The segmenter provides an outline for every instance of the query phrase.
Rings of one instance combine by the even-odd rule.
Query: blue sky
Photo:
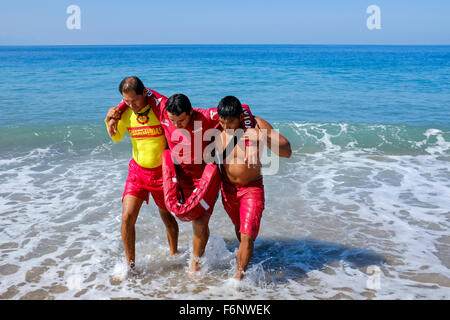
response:
[[[450,44],[450,0],[369,0],[319,0],[311,1],[289,0],[230,0],[226,1],[206,0],[125,1],[85,0],[49,0],[29,1],[16,0],[2,3],[0,14],[0,45],[54,45],[103,44]],[[365,9],[372,4],[380,6],[381,12],[381,30],[367,30],[366,21],[369,16]],[[66,12],[67,7],[73,4],[81,7],[81,30],[69,30],[66,26],[66,21],[69,16]]]

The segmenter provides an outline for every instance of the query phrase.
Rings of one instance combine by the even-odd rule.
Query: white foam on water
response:
[[[317,237],[326,241],[334,241],[354,247],[360,247],[372,250],[386,257],[387,262],[379,267],[389,276],[381,281],[381,290],[377,290],[375,297],[399,298],[414,297],[430,297],[441,298],[449,296],[448,281],[450,275],[448,267],[441,262],[436,253],[439,239],[448,235],[448,221],[450,201],[450,189],[448,183],[448,162],[442,161],[436,156],[393,156],[365,154],[357,151],[339,152],[330,152],[305,156],[300,166],[292,165],[286,173],[279,177],[270,177],[275,185],[281,185],[283,180],[294,175],[297,179],[297,188],[290,185],[290,189],[298,191],[287,199],[284,190],[278,193],[281,200],[274,204],[274,209],[286,203],[300,203],[302,207],[286,206],[284,210],[290,217],[292,227],[283,225],[298,234]],[[281,226],[279,230],[272,230],[272,235],[281,235],[283,231]],[[367,276],[363,274],[354,276],[361,279],[361,284]],[[358,299],[358,295],[344,293],[348,296]],[[343,278],[332,274],[335,281]],[[447,179],[441,179],[442,173],[446,174]],[[383,288],[396,291],[384,291]],[[332,269],[337,274],[337,268]],[[375,155],[380,158],[374,160]]]
[[[242,281],[233,280],[238,244],[234,234],[234,228],[218,200],[210,224],[211,235],[204,256],[200,259],[201,269],[197,279],[190,279],[188,272],[192,251],[192,224],[180,222],[179,254],[170,257],[164,226],[152,201],[142,207],[136,226],[136,273],[128,277],[120,233],[121,197],[126,178],[129,158],[113,158],[109,144],[99,146],[90,154],[65,156],[53,148],[37,149],[10,159],[1,159],[2,190],[0,194],[0,252],[2,256],[0,267],[0,296],[12,299],[29,298],[84,299],[134,298],[145,299],[417,299],[448,299],[450,272],[443,260],[440,245],[448,238],[450,207],[450,174],[448,160],[442,157],[449,149],[440,130],[428,130],[424,138],[437,142],[425,155],[385,155],[373,148],[355,149],[355,142],[346,143],[350,148],[333,145],[332,139],[351,129],[344,123],[331,134],[322,128],[314,134],[308,133],[326,147],[321,151],[309,154],[295,151],[292,159],[281,162],[279,174],[265,177],[266,203],[259,236],[255,243],[254,255]],[[122,282],[112,281],[116,277],[123,278]]]
[[[443,136],[443,132],[440,130],[434,129],[430,129],[425,132],[425,135],[428,141],[432,136],[436,137],[437,141],[435,146],[431,146],[426,148],[427,152],[434,155],[438,155],[445,154],[446,151],[450,150],[450,141],[446,141]]]

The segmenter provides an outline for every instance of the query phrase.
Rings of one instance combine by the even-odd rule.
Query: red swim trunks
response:
[[[127,195],[133,195],[147,202],[149,201],[149,194],[150,192],[157,206],[162,209],[166,209],[164,199],[162,173],[162,166],[150,169],[142,167],[136,163],[134,159],[132,159],[129,164],[128,178],[127,179],[125,188],[122,199]]]
[[[240,228],[239,232],[251,235],[254,241],[259,233],[260,223],[265,202],[263,178],[245,185],[232,185],[222,181],[222,201],[225,209],[235,226]]]

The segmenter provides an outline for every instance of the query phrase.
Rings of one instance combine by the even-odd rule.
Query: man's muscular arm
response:
[[[276,153],[279,157],[290,158],[292,152],[291,148],[290,143],[284,136],[280,134],[275,130],[273,128],[268,122],[261,118],[255,117],[257,125],[258,131],[257,129],[258,135],[258,140],[266,142],[269,149]]]

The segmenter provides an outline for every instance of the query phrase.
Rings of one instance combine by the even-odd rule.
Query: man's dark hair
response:
[[[236,97],[232,96],[227,96],[220,100],[220,101],[217,108],[218,115],[222,118],[226,119],[227,118],[240,118],[240,117],[243,112],[241,102]]]
[[[189,99],[186,95],[182,94],[174,94],[167,100],[166,105],[166,111],[177,116],[181,115],[184,111],[186,114],[190,114],[190,113],[192,109],[191,103]]]
[[[127,77],[122,80],[119,86],[119,90],[121,94],[131,92],[129,91],[133,91],[138,95],[142,95],[144,91],[145,88],[143,83],[139,78],[135,76],[130,76],[132,77]]]

